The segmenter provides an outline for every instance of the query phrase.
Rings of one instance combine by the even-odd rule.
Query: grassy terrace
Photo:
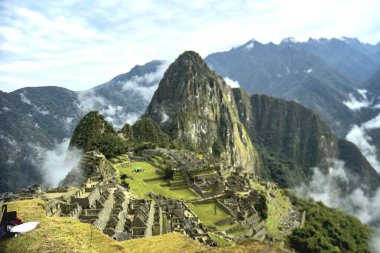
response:
[[[266,221],[266,226],[269,232],[270,232],[276,237],[281,239],[283,237],[279,233],[278,227],[279,227],[281,221],[283,216],[287,216],[291,208],[291,203],[289,199],[283,191],[283,190],[278,189],[270,191],[273,196],[267,196],[268,213],[268,217]],[[263,191],[267,192],[264,186],[257,182],[250,179],[250,183],[253,188],[259,191]]]
[[[158,195],[159,194],[175,199],[194,200],[198,198],[194,193],[187,188],[172,190],[163,179],[160,179],[160,176],[156,172],[157,169],[150,164],[146,162],[132,162],[128,165],[124,167],[119,164],[114,165],[119,171],[120,175],[125,174],[128,176],[132,176],[133,180],[128,178],[126,181],[129,183],[131,191],[136,194],[140,198],[147,198],[149,193],[152,192]],[[141,167],[144,171],[142,172],[134,173],[133,171],[135,167]],[[153,179],[156,178],[156,180],[152,181],[144,181],[144,179]]]
[[[215,204],[213,203],[201,204],[195,204],[189,203],[188,205],[191,210],[197,215],[206,226],[214,226],[218,228],[220,230],[225,230],[233,226],[229,224],[221,226],[217,226],[216,224],[219,220],[220,221],[227,219],[232,217],[231,216],[217,205],[216,206],[216,215],[215,212]]]

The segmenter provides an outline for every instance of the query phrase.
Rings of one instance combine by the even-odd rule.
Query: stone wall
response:
[[[108,222],[111,215],[114,204],[114,196],[113,192],[111,192],[108,197],[106,201],[103,203],[103,207],[102,211],[98,214],[98,218],[97,219],[94,223],[94,225],[98,230],[103,231],[105,228]]]

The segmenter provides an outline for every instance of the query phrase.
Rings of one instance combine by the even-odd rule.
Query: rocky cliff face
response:
[[[356,146],[349,142],[339,139],[332,134],[328,126],[321,120],[319,116],[308,109],[296,103],[274,98],[269,96],[256,94],[250,95],[243,90],[234,88],[233,92],[239,113],[240,120],[245,127],[260,155],[262,165],[259,174],[263,177],[268,178],[276,182],[285,187],[291,187],[299,185],[300,182],[305,182],[312,176],[313,172],[312,168],[318,166],[327,173],[330,158],[336,158],[344,161],[350,175],[358,179],[358,183],[366,185],[370,189],[375,190],[380,181],[380,177],[358,150]],[[350,181],[350,186],[355,187],[361,186]]]
[[[213,72],[208,67],[202,59],[197,53],[188,51],[179,56],[166,72],[157,89],[147,110],[146,115],[156,121],[166,133],[174,139],[174,143],[177,147],[210,153],[219,156],[234,165],[243,167],[249,172],[254,173],[257,169],[257,158],[253,146],[244,126],[240,123],[236,105],[234,101],[232,92],[223,79]]]
[[[255,146],[259,149],[263,164],[263,168],[260,172],[261,176],[269,178],[284,186],[289,186],[305,180],[305,177],[311,176],[312,171],[308,169],[319,164],[325,158],[335,156],[337,141],[330,131],[326,124],[320,120],[318,116],[307,109],[294,102],[289,102],[264,95],[250,95],[243,90],[239,89],[234,89],[234,95],[239,111],[240,120],[245,126]]]

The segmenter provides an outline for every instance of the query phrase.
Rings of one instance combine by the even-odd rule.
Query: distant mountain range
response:
[[[373,109],[352,109],[343,102],[354,100],[360,102],[364,99],[359,89],[366,89],[371,102],[378,101],[379,93],[378,85],[380,64],[380,44],[374,45],[362,43],[356,39],[344,38],[330,40],[324,39],[296,42],[291,39],[285,39],[278,45],[272,43],[264,44],[252,40],[227,52],[211,54],[205,58],[206,63],[220,75],[238,82],[241,87],[251,93],[260,93],[295,101],[318,113],[341,138],[348,132],[353,124],[359,124],[376,116],[377,111]],[[108,82],[86,91],[76,92],[57,87],[23,88],[10,93],[0,92],[0,192],[17,189],[36,182],[43,182],[44,176],[40,169],[44,161],[43,153],[54,148],[66,138],[70,138],[74,128],[82,116],[93,110],[97,110],[115,127],[119,129],[127,122],[131,123],[144,113],[168,65],[165,61],[152,61],[142,66],[136,66],[127,73],[119,75]],[[380,143],[380,135],[373,134],[373,140]]]
[[[354,111],[341,102],[355,98],[360,99],[361,95],[356,89],[363,86],[365,80],[369,78],[377,69],[380,65],[380,59],[376,54],[379,47],[361,43],[354,39],[346,38],[342,40],[334,39],[329,40],[325,39],[315,40],[311,39],[306,42],[296,42],[292,39],[285,39],[278,45],[271,43],[265,44],[252,40],[239,47],[234,48],[229,51],[211,54],[205,58],[206,62],[223,77],[227,77],[238,82],[241,87],[252,93],[259,93],[296,101],[320,114],[329,124],[335,133],[342,137],[349,130],[350,125],[359,123],[365,118],[360,111]]]

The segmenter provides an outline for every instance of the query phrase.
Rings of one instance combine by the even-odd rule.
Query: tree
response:
[[[164,174],[164,179],[167,180],[172,180],[174,175],[174,171],[173,169],[168,167],[168,168],[165,169]]]
[[[127,181],[123,180],[121,183],[122,186],[129,190],[130,188],[129,183]]]

